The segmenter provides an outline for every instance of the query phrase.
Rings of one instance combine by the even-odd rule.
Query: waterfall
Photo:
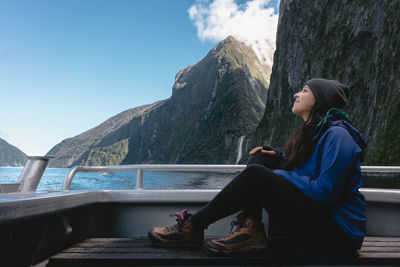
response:
[[[238,164],[241,159],[242,155],[242,146],[245,136],[241,136],[238,140],[238,145],[237,152],[238,150],[236,162],[235,164]]]

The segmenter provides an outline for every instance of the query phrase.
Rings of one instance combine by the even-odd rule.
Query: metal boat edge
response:
[[[155,190],[134,190],[67,190],[56,192],[45,191],[39,192],[32,191],[0,194],[0,250],[3,257],[2,266],[31,266],[41,262],[62,249],[66,248],[79,241],[89,237],[145,237],[149,228],[156,225],[165,225],[174,221],[167,215],[187,207],[189,211],[195,211],[199,209],[215,196],[220,190]],[[361,191],[365,196],[367,204],[367,236],[400,236],[400,190],[394,189],[362,188]],[[206,231],[206,236],[221,236],[227,234],[232,216],[212,224]],[[264,212],[263,219],[267,226],[268,218],[268,213]],[[163,166],[149,166],[161,170]],[[238,169],[244,166],[236,165]]]

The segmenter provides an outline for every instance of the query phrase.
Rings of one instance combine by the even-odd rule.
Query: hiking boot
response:
[[[259,221],[255,220],[251,218],[245,218],[243,214],[239,214],[236,221],[235,219],[231,224],[231,232],[234,226],[237,225],[237,227],[235,231],[227,236],[219,239],[207,240],[204,245],[205,249],[211,252],[221,254],[230,254],[246,252],[264,252],[267,247],[267,240],[263,223]]]
[[[170,215],[171,217],[176,216],[176,223],[163,227],[155,227],[148,232],[148,236],[150,240],[154,245],[161,246],[177,246],[192,247],[201,246],[203,242],[204,238],[204,232],[195,229],[187,219],[191,216],[185,208],[182,212],[178,212]]]

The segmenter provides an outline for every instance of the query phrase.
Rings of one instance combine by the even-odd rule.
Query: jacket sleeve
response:
[[[273,147],[266,146],[262,146],[264,150],[272,150],[276,152],[275,157],[276,157],[278,161],[280,166],[282,166],[287,161],[287,157],[285,153],[282,149]]]
[[[313,198],[320,203],[329,205],[335,203],[345,191],[352,173],[355,169],[357,162],[357,145],[347,130],[339,126],[337,127],[332,127],[325,137],[325,140],[321,149],[321,156],[319,176],[310,180],[310,187]]]

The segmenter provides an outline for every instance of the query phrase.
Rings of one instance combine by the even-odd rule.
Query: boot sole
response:
[[[234,250],[223,250],[217,249],[211,246],[209,246],[207,242],[203,246],[206,251],[206,252],[210,252],[215,255],[217,254],[222,255],[220,254],[227,255],[237,254],[256,253],[263,253],[267,251],[267,243],[262,245],[260,245],[250,246]]]
[[[202,246],[203,242],[197,243],[166,243],[161,241],[155,236],[150,232],[148,232],[148,237],[152,244],[159,247],[181,247],[198,248]]]

